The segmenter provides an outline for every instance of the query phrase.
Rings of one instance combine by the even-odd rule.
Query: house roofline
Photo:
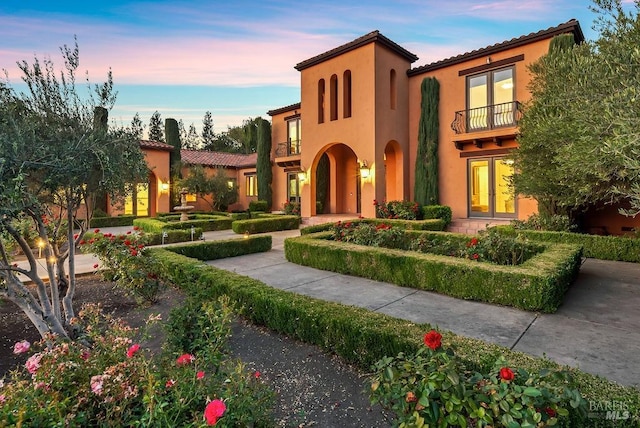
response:
[[[291,111],[300,109],[301,107],[301,103],[299,102],[297,103],[282,107],[271,110],[270,110],[266,113],[270,116],[272,116],[284,113]]]
[[[573,33],[575,42],[578,44],[585,40],[579,23],[576,19],[571,19],[563,24],[533,33],[525,35],[483,48],[472,51],[415,68],[407,71],[407,76],[413,76],[479,58],[524,45],[550,38],[560,34]]]
[[[328,60],[371,43],[377,43],[390,49],[391,51],[408,60],[412,63],[419,59],[417,56],[399,45],[383,35],[377,29],[350,42],[308,59],[297,64],[294,68],[300,71]]]

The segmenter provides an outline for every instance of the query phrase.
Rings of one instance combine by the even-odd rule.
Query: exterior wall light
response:
[[[303,168],[302,170],[298,172],[298,179],[301,181],[305,181],[307,179],[307,175],[305,170]]]
[[[170,186],[168,182],[162,182],[161,180],[160,189],[161,193],[168,193]]]
[[[370,170],[366,160],[363,160],[363,161],[360,166],[360,174],[361,178],[365,179],[369,177],[370,175]]]

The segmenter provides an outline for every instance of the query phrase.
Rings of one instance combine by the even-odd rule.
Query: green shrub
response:
[[[509,367],[504,358],[500,357],[495,363],[491,371],[482,373],[468,371],[452,349],[441,348],[441,336],[435,329],[424,335],[425,346],[410,354],[401,353],[395,357],[384,357],[375,364],[371,387],[372,402],[378,402],[396,413],[395,423],[403,426],[466,427],[469,421],[474,426],[508,427],[513,426],[552,426],[562,419],[566,420],[571,408],[581,415],[586,415],[586,403],[577,390],[567,387],[570,374],[565,370],[547,370],[529,373],[526,369]]]
[[[535,231],[531,230],[516,230],[511,226],[495,226],[501,233],[514,235],[519,234],[526,238],[536,242],[553,243],[563,243],[577,245],[582,245],[585,257],[608,260],[631,262],[640,263],[640,239],[624,236],[608,236],[592,235],[569,232]]]
[[[443,220],[439,219],[413,220],[387,219],[360,218],[347,221],[354,225],[364,223],[374,225],[389,225],[398,228],[409,230],[442,231],[445,229],[445,224]],[[304,235],[324,231],[328,231],[335,227],[335,223],[331,222],[332,223],[326,223],[308,226],[301,228],[301,235]]]
[[[442,219],[445,223],[445,228],[449,226],[451,222],[452,218],[452,212],[451,208],[447,206],[437,205],[428,205],[422,207],[423,219]]]
[[[366,372],[379,360],[386,356],[415,352],[420,348],[424,332],[433,328],[427,324],[420,325],[361,308],[325,301],[272,288],[259,281],[209,266],[201,262],[159,248],[150,250],[163,267],[163,278],[181,286],[188,294],[197,299],[210,300],[224,294],[242,308],[241,313],[253,322],[302,341],[320,346],[343,357]],[[455,335],[449,332],[443,332],[443,343],[455,350],[457,356],[468,370],[482,372],[491,372],[495,361],[502,356],[506,365],[531,372],[546,369],[557,370],[561,366],[546,359],[538,358],[476,339]],[[568,369],[574,377],[569,387],[578,389],[585,399],[596,402],[616,402],[627,407],[632,415],[640,414],[640,391],[632,387],[625,387],[575,369]],[[575,412],[570,412],[570,426],[616,427],[616,421],[588,419]]]
[[[169,251],[184,255],[192,258],[205,261],[238,256],[242,255],[269,251],[272,246],[272,236],[252,236],[248,238],[240,239],[219,240],[188,245],[180,246],[173,246],[168,248]]]
[[[132,226],[134,221],[138,217],[133,215],[120,215],[122,216],[108,217],[94,217],[91,219],[90,226],[91,228],[114,227],[128,226]]]
[[[109,217],[109,215],[103,210],[99,208],[95,208],[93,212],[93,216],[94,218],[101,217]]]
[[[547,231],[570,232],[576,230],[576,225],[572,224],[570,218],[565,215],[555,215],[533,214],[526,220],[512,220],[511,225],[517,230],[525,229],[526,230],[542,230]]]
[[[569,245],[548,245],[544,251],[518,266],[503,266],[452,257],[363,246],[327,240],[329,232],[285,239],[285,255],[288,261],[320,269],[353,275],[403,286],[442,293],[455,297],[510,306],[532,311],[554,312],[562,302],[563,296],[578,272],[581,260],[581,247]],[[414,232],[415,235],[448,234],[441,232]],[[467,239],[466,235],[458,235]]]
[[[409,238],[403,229],[399,228],[383,223],[375,224],[377,225],[362,222],[354,223],[348,221],[343,223],[339,222],[335,223],[331,229],[332,237],[335,241],[349,242],[360,245],[389,248],[402,249],[407,249],[409,246]]]
[[[283,207],[285,215],[293,215],[300,216],[301,214],[301,206],[299,202],[292,202],[286,201],[288,202],[285,202]]]
[[[376,199],[373,201],[376,211],[376,218],[393,219],[416,220],[422,218],[422,212],[420,207],[417,202],[409,201],[392,201],[379,203]]]
[[[236,233],[240,234],[247,233],[261,233],[277,231],[298,229],[300,225],[300,217],[291,215],[276,215],[272,216],[264,217],[254,219],[233,221],[232,230]]]
[[[249,202],[249,211],[253,212],[256,211],[266,212],[268,208],[268,202],[264,200],[254,200]]]

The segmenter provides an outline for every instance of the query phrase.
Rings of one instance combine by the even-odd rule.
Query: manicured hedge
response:
[[[261,212],[266,212],[268,208],[268,202],[264,200],[253,200],[255,201],[250,201],[249,206],[249,210],[252,212],[258,211]]]
[[[510,226],[496,226],[501,233],[514,235],[519,234],[534,241],[545,242],[575,244],[583,246],[585,257],[607,260],[633,262],[637,263],[640,262],[640,239],[621,236],[605,236],[584,234],[568,232],[559,232],[528,230],[517,230]]]
[[[168,247],[167,250],[182,255],[200,260],[212,260],[243,255],[246,254],[269,251],[272,247],[272,237],[269,235],[262,235],[246,238],[234,239],[205,242],[194,244]]]
[[[350,222],[354,224],[360,223],[379,224],[385,224],[404,229],[409,230],[438,231],[442,231],[446,229],[446,224],[444,220],[440,219],[414,220],[389,219],[369,218],[359,218],[361,219],[346,220],[344,223]],[[301,235],[305,235],[318,232],[327,231],[331,229],[335,222],[329,222],[316,225],[307,226],[301,229]]]
[[[209,266],[202,262],[158,248],[150,250],[163,267],[162,277],[179,286],[194,298],[204,301],[217,299],[219,295],[227,295],[242,308],[241,313],[253,322],[289,336],[321,347],[330,352],[334,352],[366,372],[370,370],[373,363],[386,356],[393,356],[400,352],[414,352],[423,345],[422,340],[424,333],[433,327],[427,324],[416,324],[364,309],[321,300],[272,288],[257,280]],[[559,365],[547,359],[538,358],[500,346],[443,331],[443,346],[452,347],[469,370],[488,372],[498,357],[505,357],[508,367],[521,368],[531,371],[545,368],[558,369]],[[586,399],[599,402],[613,402],[627,406],[631,415],[640,414],[640,390],[630,387],[625,387],[576,369],[570,369],[574,379],[569,386],[578,388]],[[570,427],[618,427],[615,421],[587,419],[572,412]]]
[[[165,231],[167,235],[163,242],[162,233],[164,232],[145,232],[145,239],[146,245],[156,245],[167,244],[191,241],[191,231],[190,230],[169,230]],[[193,238],[198,241],[203,232],[201,228],[195,228]],[[83,238],[86,241],[97,236],[97,234],[93,232],[86,232]]]
[[[298,229],[300,225],[300,217],[291,215],[261,215],[259,218],[233,221],[232,230],[236,233],[241,234],[246,232],[251,233],[261,233],[277,231]]]
[[[555,312],[561,303],[565,292],[578,273],[581,260],[581,246],[559,244],[547,245],[546,250],[517,266],[503,266],[453,257],[357,245],[327,240],[328,232],[314,234],[285,239],[285,255],[288,261],[320,269],[358,276],[408,287],[436,292],[464,299],[481,301],[520,308],[531,311]]]
[[[142,218],[134,220],[134,225],[139,227],[146,232],[150,232],[159,233],[168,230],[176,230],[183,229],[190,230],[192,226],[207,231],[226,230],[231,229],[232,218],[225,216],[206,216],[206,218],[183,221],[170,222],[154,218]],[[162,218],[166,219],[167,217]]]
[[[133,221],[137,218],[137,216],[131,215],[121,215],[123,216],[105,217],[95,217],[91,219],[90,224],[90,228],[112,227],[129,226],[133,225]]]
[[[452,215],[452,211],[449,206],[435,205],[422,206],[422,213],[423,219],[442,219],[445,223],[445,229],[451,223]]]

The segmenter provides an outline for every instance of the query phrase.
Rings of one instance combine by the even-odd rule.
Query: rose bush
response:
[[[400,427],[474,427],[478,426],[507,427],[517,426],[528,427],[543,427],[556,425],[560,418],[568,416],[570,407],[584,414],[586,405],[578,391],[569,388],[569,374],[564,371],[543,370],[538,373],[529,373],[522,369],[515,370],[507,365],[503,359],[498,359],[490,373],[472,373],[467,370],[451,350],[442,347],[441,336],[437,331],[433,330],[424,335],[425,346],[413,354],[400,353],[395,357],[386,357],[374,364],[374,374],[371,381],[371,401],[394,411],[396,415],[395,423]]]
[[[52,335],[35,344],[27,346],[25,342],[19,342],[14,349],[20,352],[35,352],[23,367],[11,372],[8,378],[0,381],[0,426],[104,426],[187,427],[214,425],[224,427],[249,426],[269,426],[273,395],[255,374],[247,370],[242,364],[221,357],[213,364],[199,354],[168,352],[162,355],[153,355],[138,342],[143,339],[142,332],[108,315],[103,314],[98,305],[89,305],[82,308],[74,322],[80,337],[75,341],[64,341]],[[224,313],[230,313],[224,302],[218,302],[219,310]],[[158,321],[158,317],[149,317],[149,324]]]
[[[95,254],[100,260],[102,265],[100,272],[105,280],[112,281],[118,286],[132,295],[140,304],[147,303],[154,303],[162,289],[162,285],[157,275],[159,268],[156,261],[146,253],[146,237],[143,231],[136,228],[124,234],[115,235],[110,233],[101,234],[99,229],[94,230],[95,236],[87,241],[81,241],[81,247],[83,251]],[[95,270],[100,268],[99,264],[94,266]]]

